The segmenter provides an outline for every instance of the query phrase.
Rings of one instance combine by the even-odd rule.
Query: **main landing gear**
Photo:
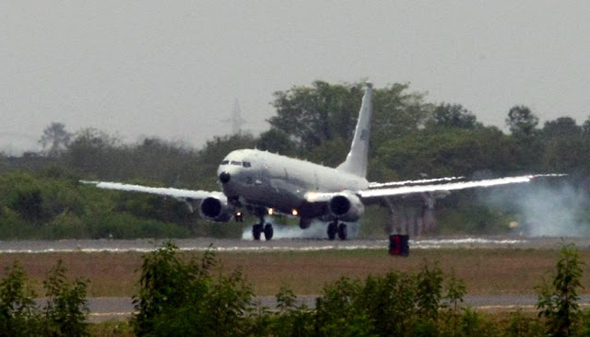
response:
[[[260,223],[254,224],[252,228],[252,231],[253,239],[258,241],[261,237],[261,234],[264,233],[264,236],[267,241],[271,240],[274,234],[274,232],[272,224],[268,223],[264,224],[264,216],[260,216]]]
[[[343,223],[338,224],[337,220],[332,221],[334,222],[330,222],[327,229],[328,239],[332,241],[335,240],[336,235],[338,235],[338,238],[343,241],[347,239],[348,231],[347,225]]]

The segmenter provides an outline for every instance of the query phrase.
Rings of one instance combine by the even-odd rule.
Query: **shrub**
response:
[[[44,335],[51,336],[89,336],[88,324],[86,323],[86,319],[89,312],[86,299],[87,281],[76,279],[73,284],[68,281],[65,274],[66,270],[61,260],[59,260],[56,267],[50,271],[47,278],[43,283],[47,300],[44,310],[44,316],[43,325]]]
[[[552,282],[549,284],[545,278],[543,285],[536,287],[541,291],[537,305],[539,312],[539,317],[545,318],[546,326],[548,335],[553,336],[570,336],[575,333],[581,314],[578,302],[580,298],[578,294],[578,289],[582,287],[581,283],[582,269],[583,264],[580,260],[577,250],[574,244],[566,244],[562,242],[556,267]]]
[[[27,278],[23,268],[16,260],[11,267],[5,267],[5,276],[0,282],[0,336],[31,336],[36,334],[39,323],[39,316],[34,302],[35,294],[25,286]]]
[[[237,270],[225,276],[219,269],[215,278],[213,274],[218,264],[212,251],[208,250],[200,260],[194,259],[186,262],[176,254],[177,248],[172,242],[167,242],[160,248],[145,255],[140,280],[140,290],[138,295],[134,297],[133,302],[138,313],[133,317],[132,322],[135,333],[139,336],[228,336],[245,335],[251,323],[248,319],[252,310],[253,293],[250,286],[246,282],[241,271]]]
[[[65,277],[65,268],[60,260],[57,265],[49,274],[47,279],[43,282],[47,301],[42,310],[34,302],[35,294],[27,289],[25,285],[27,278],[23,269],[16,260],[11,268],[6,268],[6,275],[0,282],[0,336],[70,336],[74,337],[81,336],[89,336],[88,326],[86,322],[88,311],[86,303],[86,282],[77,279],[72,286]]]

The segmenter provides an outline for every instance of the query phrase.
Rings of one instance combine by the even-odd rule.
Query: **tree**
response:
[[[582,129],[576,122],[573,118],[565,116],[567,117],[560,117],[554,120],[545,122],[543,130],[543,134],[547,139],[558,137],[573,137],[581,135]]]
[[[181,142],[173,142],[153,137],[147,138],[135,145],[125,147],[125,150],[128,154],[126,164],[126,169],[131,174],[133,178],[139,178],[148,179],[154,181],[160,181],[169,186],[180,187],[187,187],[191,186],[199,181],[199,176],[194,168],[198,166],[198,151],[192,149]],[[181,185],[184,182],[185,186]]]
[[[272,128],[283,131],[302,149],[309,150],[337,137],[347,139],[351,138],[354,131],[356,120],[355,114],[359,107],[362,95],[361,84],[349,85],[334,85],[321,81],[315,81],[311,87],[294,87],[288,91],[276,92],[273,105],[277,110],[277,115],[269,119]]]
[[[288,91],[276,92],[273,105],[277,110],[277,115],[268,120],[272,130],[279,130],[286,134],[303,155],[310,151],[327,143],[338,143],[337,139],[346,144],[350,144],[355,130],[359,110],[364,90],[364,83],[359,83],[335,85],[320,81],[316,81],[309,87],[294,87]],[[421,128],[430,116],[431,106],[425,103],[422,94],[407,92],[409,86],[405,84],[394,84],[381,89],[375,89],[373,100],[372,137],[371,144],[381,143],[389,139],[402,137]]]
[[[279,129],[273,128],[261,134],[257,142],[257,149],[264,150],[284,155],[291,156],[296,153],[295,146],[293,142],[285,132]]]
[[[587,165],[588,142],[584,142],[583,137],[557,137],[548,140],[543,155],[543,163],[546,171],[551,172],[558,172],[573,173],[578,170],[587,171]]]
[[[439,127],[456,128],[471,129],[477,126],[476,116],[459,104],[442,103],[435,107],[433,113],[433,118],[432,125]]]
[[[544,144],[540,137],[540,133],[537,127],[539,121],[538,117],[534,115],[528,107],[524,106],[514,106],[510,110],[506,119],[506,123],[509,127],[512,134],[512,138],[514,142],[516,153],[515,159],[519,170],[526,171],[534,171],[539,169],[540,161],[544,151]]]
[[[495,128],[486,128],[482,127],[470,130],[454,128],[442,129],[437,132],[419,132],[402,138],[390,140],[377,148],[376,155],[380,164],[397,172],[400,179],[418,179],[423,172],[431,177],[437,177],[461,175],[469,176],[478,170],[491,170],[497,172],[503,172],[509,170],[513,161],[510,144],[507,136]]]
[[[520,105],[522,106],[515,106],[509,110],[508,116],[506,119],[506,123],[510,130],[513,135],[522,136],[529,136],[533,135],[534,131],[537,126],[539,122],[538,117],[534,115],[528,107]]]
[[[71,134],[66,131],[64,123],[52,122],[49,126],[45,128],[39,142],[42,145],[43,149],[47,156],[52,157],[56,157],[63,153],[67,147],[69,143],[71,138]]]
[[[372,127],[371,147],[376,148],[389,140],[402,138],[421,130],[425,126],[432,115],[433,105],[424,102],[425,95],[421,93],[415,92],[408,93],[409,85],[396,83],[381,89],[375,90],[373,106],[374,110],[373,115]]]
[[[582,131],[585,136],[586,136],[590,135],[590,117],[583,123],[582,127]]]
[[[75,169],[82,171],[87,175],[93,174],[105,179],[120,180],[121,176],[120,164],[126,156],[116,146],[120,141],[116,138],[110,136],[106,133],[93,128],[88,128],[77,132],[73,141],[69,143],[66,157],[68,164]]]

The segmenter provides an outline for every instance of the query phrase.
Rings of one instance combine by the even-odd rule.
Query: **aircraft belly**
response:
[[[303,193],[301,193],[301,189],[294,185],[281,179],[273,179],[271,182],[271,187],[268,192],[268,197],[270,201],[274,206],[276,208],[285,212],[291,212],[291,210],[298,208],[304,200]]]
[[[255,188],[249,188],[243,190],[242,196],[246,201],[249,204],[271,208],[284,213],[290,214],[293,209],[297,209],[304,200],[303,196],[296,193],[297,190],[294,190],[291,186],[280,181],[273,181],[272,183],[259,185]]]

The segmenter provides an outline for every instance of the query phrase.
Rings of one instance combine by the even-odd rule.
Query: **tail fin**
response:
[[[349,152],[345,161],[337,167],[337,170],[362,177],[366,177],[369,145],[370,132],[372,109],[372,102],[373,88],[372,83],[368,82],[367,81],[365,93],[363,97],[358,119],[352,144]]]

